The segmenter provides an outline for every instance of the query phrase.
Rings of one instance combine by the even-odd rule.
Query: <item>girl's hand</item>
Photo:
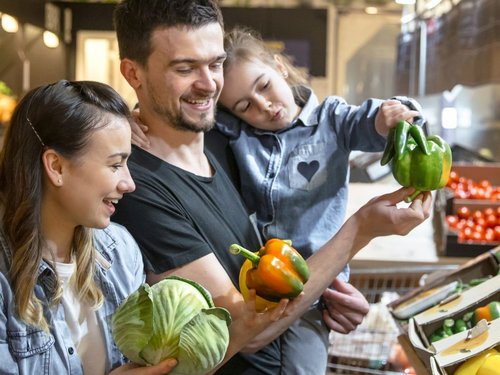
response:
[[[136,364],[130,363],[119,367],[112,371],[109,375],[160,375],[167,374],[177,365],[177,361],[173,358],[169,358],[153,366],[141,366]]]
[[[148,149],[150,147],[150,143],[148,138],[146,134],[148,131],[148,127],[141,122],[139,109],[132,110],[131,132],[132,130],[132,144],[133,144],[144,149]]]
[[[387,136],[390,129],[396,126],[399,121],[405,120],[409,122],[413,122],[414,117],[419,117],[421,114],[417,111],[411,110],[406,106],[402,104],[397,100],[390,99],[383,102],[380,107],[375,118],[375,128],[379,134],[385,137]]]
[[[322,296],[325,307],[323,314],[323,319],[325,323],[330,329],[343,334],[346,334],[354,330],[363,320],[369,310],[369,303],[359,290],[352,285],[342,281],[337,277],[333,282],[330,288],[326,289]]]

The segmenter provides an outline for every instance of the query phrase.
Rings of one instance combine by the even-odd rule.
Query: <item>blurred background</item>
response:
[[[422,103],[430,131],[440,134],[451,143],[471,149],[488,159],[500,160],[499,112],[500,82],[500,2],[496,0],[220,0],[227,28],[240,24],[255,27],[273,47],[290,55],[311,76],[311,84],[320,98],[329,95],[340,95],[353,104],[358,104],[369,97],[389,98],[394,95],[414,96]],[[0,47],[3,55],[0,61],[0,96],[17,99],[34,86],[60,79],[90,79],[105,82],[113,86],[132,104],[135,100],[133,93],[119,73],[118,52],[112,24],[112,13],[115,1],[0,0],[1,25],[0,30]],[[0,108],[6,108],[2,123],[6,120],[13,101],[0,100]]]
[[[220,0],[226,28],[243,25],[255,28],[273,48],[290,56],[309,76],[311,85],[320,99],[328,95],[337,95],[356,105],[371,97],[386,99],[399,94],[414,97],[422,104],[427,132],[441,135],[452,146],[454,166],[462,162],[470,164],[456,171],[464,178],[486,181],[500,187],[500,141],[500,0]],[[448,229],[446,219],[464,205],[475,210],[481,207],[500,209],[500,201],[458,200],[440,191],[435,202],[432,218],[405,237],[391,236],[375,239],[351,261],[351,283],[358,287],[370,302],[370,312],[363,325],[349,335],[332,336],[329,370],[331,374],[427,374],[414,354],[405,331],[397,328],[387,309],[387,303],[420,286],[427,276],[454,270],[469,259],[496,246],[500,253],[500,242],[460,242],[458,234]],[[119,72],[118,48],[112,22],[112,14],[116,1],[0,0],[0,138],[18,99],[34,87],[61,79],[101,81],[114,87],[132,107],[136,102],[135,95]],[[369,154],[353,152],[351,158],[348,216],[373,196],[395,190],[398,186],[392,178],[389,167],[380,167],[381,153]]]

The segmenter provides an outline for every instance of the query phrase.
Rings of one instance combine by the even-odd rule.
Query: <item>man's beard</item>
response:
[[[195,123],[188,121],[183,117],[182,112],[178,113],[177,115],[173,115],[167,111],[168,112],[164,112],[164,116],[166,117],[173,128],[179,130],[198,133],[203,132],[205,133],[209,131],[214,127],[215,111],[211,118],[209,118],[209,114],[203,114],[201,119]]]
[[[167,120],[171,127],[175,129],[185,131],[198,133],[203,132],[207,132],[211,130],[214,126],[215,122],[215,116],[216,110],[215,107],[210,117],[210,113],[203,114],[201,119],[195,122],[189,121],[185,119],[183,115],[182,110],[177,113],[174,113],[167,108],[161,105],[154,95],[152,96],[153,110],[162,117]]]

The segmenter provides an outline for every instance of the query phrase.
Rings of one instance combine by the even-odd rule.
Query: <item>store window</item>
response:
[[[120,73],[120,63],[118,45],[114,31],[79,31],[77,35],[76,74],[76,80],[92,80],[102,82],[108,84],[116,90],[127,102],[132,107],[137,101],[135,93]]]

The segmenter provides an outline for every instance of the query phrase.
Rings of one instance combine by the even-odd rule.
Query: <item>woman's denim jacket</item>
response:
[[[4,235],[0,230],[0,374],[83,374],[83,369],[66,324],[62,306],[47,307],[49,297],[53,292],[55,277],[53,270],[43,260],[39,266],[35,293],[45,306],[44,313],[50,327],[50,333],[26,324],[20,320],[16,312],[14,296],[8,272],[11,256],[11,251]],[[127,361],[117,348],[112,338],[110,323],[110,318],[118,305],[144,282],[144,271],[142,258],[137,244],[124,227],[112,223],[108,228],[94,231],[95,246],[97,250],[95,279],[104,296],[104,302],[97,312],[97,317],[102,330],[107,350],[106,373]]]

